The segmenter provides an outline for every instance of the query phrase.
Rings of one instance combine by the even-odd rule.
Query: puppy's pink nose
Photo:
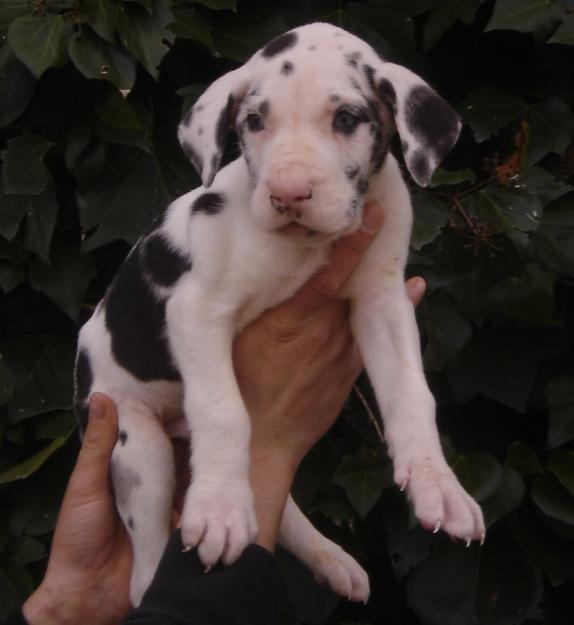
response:
[[[269,184],[270,199],[272,204],[280,213],[291,207],[299,209],[301,202],[312,198],[312,183],[302,169],[285,169],[276,173],[271,180]]]

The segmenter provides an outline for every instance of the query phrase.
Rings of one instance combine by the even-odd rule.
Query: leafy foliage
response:
[[[199,183],[177,145],[175,128],[182,113],[207,84],[242,61],[269,39],[293,26],[319,19],[333,22],[366,39],[385,56],[422,74],[457,107],[465,124],[461,140],[428,189],[412,188],[416,215],[409,272],[425,276],[430,291],[419,312],[427,374],[438,403],[438,419],[449,461],[465,485],[482,502],[490,530],[485,547],[465,548],[417,527],[403,495],[392,485],[389,461],[357,395],[351,397],[338,424],[303,463],[295,493],[318,527],[359,557],[371,574],[373,598],[366,607],[339,602],[313,584],[290,559],[285,564],[291,596],[284,623],[410,623],[451,625],[561,624],[573,621],[574,559],[574,159],[573,129],[574,5],[570,0],[321,0],[266,3],[252,0],[6,0],[0,5],[0,290],[0,603],[0,617],[32,591],[40,579],[58,506],[77,448],[71,405],[72,368],[76,330],[97,302],[131,244],[171,199]],[[359,382],[370,405],[375,405],[367,382]]]

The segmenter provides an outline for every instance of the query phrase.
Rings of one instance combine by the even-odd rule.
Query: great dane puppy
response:
[[[121,433],[113,454],[112,471],[118,510],[129,532],[135,552],[130,599],[137,605],[151,580],[167,540],[174,481],[174,463],[169,435],[181,433],[181,421],[192,434],[192,479],[181,518],[182,541],[189,548],[197,546],[206,568],[221,560],[230,565],[256,536],[257,530],[249,478],[250,421],[234,375],[230,350],[234,335],[266,309],[290,297],[326,261],[332,241],[361,227],[363,202],[373,199],[385,208],[384,225],[349,282],[346,293],[352,304],[351,324],[380,406],[396,483],[408,493],[421,525],[465,541],[484,538],[482,511],[461,486],[444,459],[435,423],[435,404],[424,377],[414,312],[405,292],[404,279],[412,217],[410,198],[395,158],[388,152],[391,136],[399,132],[405,163],[417,184],[426,185],[439,162],[456,142],[461,124],[451,107],[410,70],[381,59],[364,41],[332,25],[317,22],[285,33],[254,54],[246,64],[214,81],[185,117],[178,130],[181,146],[201,174],[203,185],[176,200],[133,248],[108,291],[80,333],[76,372],[76,411],[84,424],[90,392],[101,391],[116,401]],[[290,498],[285,510],[280,541],[336,591],[354,600],[368,599],[368,577],[354,559],[316,531]],[[236,128],[243,156],[219,171],[227,131]]]

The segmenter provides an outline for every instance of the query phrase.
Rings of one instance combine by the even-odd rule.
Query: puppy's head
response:
[[[238,69],[223,76],[211,85],[185,117],[179,128],[179,138],[184,150],[200,173],[205,187],[210,186],[219,168],[228,130],[235,125],[254,188],[252,206],[254,219],[262,228],[292,235],[307,236],[321,233],[330,237],[340,236],[355,229],[361,223],[363,198],[369,187],[369,178],[383,167],[392,134],[398,130],[407,167],[417,184],[427,185],[434,170],[458,139],[460,123],[453,109],[420,78],[404,67],[382,61],[370,46],[347,32],[328,24],[316,23],[295,29],[275,39]]]

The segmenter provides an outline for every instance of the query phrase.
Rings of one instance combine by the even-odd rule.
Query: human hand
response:
[[[119,623],[130,607],[128,593],[132,564],[132,551],[128,535],[117,513],[114,499],[109,487],[109,468],[112,451],[117,439],[117,411],[112,400],[96,392],[90,399],[90,417],[76,465],[70,479],[62,504],[53,538],[47,571],[41,585],[24,604],[22,612],[30,625],[61,625],[87,623],[94,625],[109,625]]]

